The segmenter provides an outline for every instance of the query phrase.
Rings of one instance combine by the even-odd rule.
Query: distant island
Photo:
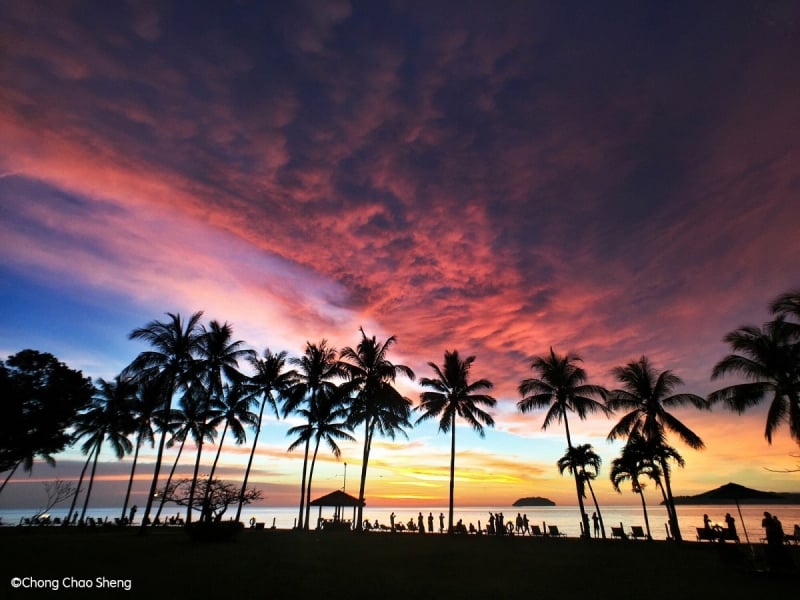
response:
[[[717,488],[692,496],[678,496],[674,497],[675,504],[692,505],[698,505],[719,504],[729,502],[737,502],[741,504],[800,504],[800,493],[787,493],[769,492],[752,489],[735,483],[729,483]]]
[[[512,506],[516,507],[539,506],[556,506],[556,503],[546,498],[540,497],[524,497],[526,498],[521,498],[515,501]]]

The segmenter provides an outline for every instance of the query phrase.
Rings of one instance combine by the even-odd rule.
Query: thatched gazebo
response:
[[[352,524],[356,518],[356,509],[359,505],[363,506],[366,502],[359,502],[358,498],[352,497],[341,490],[337,490],[311,501],[310,506],[319,506],[318,528],[325,529],[350,529]],[[324,520],[321,515],[322,507],[334,507],[334,513],[333,519]],[[343,518],[343,507],[353,507],[353,516],[352,521],[345,521]]]

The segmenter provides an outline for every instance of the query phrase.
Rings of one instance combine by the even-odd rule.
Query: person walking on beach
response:
[[[441,511],[439,517],[440,530],[440,534],[444,533],[444,522],[445,518],[443,513]]]
[[[527,534],[530,533],[529,520],[526,513],[524,514],[523,515],[523,533]]]

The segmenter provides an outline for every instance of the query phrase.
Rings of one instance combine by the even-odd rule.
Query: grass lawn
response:
[[[696,598],[764,600],[768,598],[796,597],[800,584],[798,570],[779,577],[753,571],[746,560],[747,546],[633,541],[583,541],[575,539],[460,537],[407,534],[302,533],[286,531],[243,530],[234,542],[195,543],[180,529],[153,530],[144,537],[132,531],[3,527],[0,531],[2,549],[0,598],[51,597],[130,598],[300,598],[359,598],[412,600],[458,598],[608,599],[631,598],[689,600]],[[58,580],[60,590],[12,589],[12,577]],[[101,578],[131,580],[132,591],[97,587]],[[92,581],[94,589],[64,590],[63,577]],[[800,565],[800,547],[789,548],[795,565]]]

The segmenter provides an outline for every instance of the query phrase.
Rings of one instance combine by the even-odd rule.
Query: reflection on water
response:
[[[685,540],[696,540],[696,527],[703,527],[703,515],[708,514],[712,522],[724,526],[725,513],[730,513],[736,520],[737,529],[743,543],[746,533],[751,542],[759,542],[764,535],[761,523],[764,510],[779,517],[786,532],[790,534],[794,524],[800,524],[800,505],[741,505],[741,519],[735,503],[717,505],[695,506],[677,506],[682,535]],[[490,513],[502,513],[506,520],[514,521],[518,512],[527,515],[531,524],[555,525],[570,537],[577,537],[580,533],[580,517],[577,506],[537,507],[487,507],[456,507],[454,521],[461,519],[466,527],[471,523],[477,528],[485,529]],[[439,515],[443,514],[447,523],[447,507],[368,507],[364,509],[364,519],[388,526],[391,512],[396,513],[396,523],[406,523],[412,519],[416,522],[419,513],[423,513],[426,529],[430,513],[434,518],[434,531],[439,531]],[[274,524],[278,529],[290,529],[297,523],[298,507],[244,507],[241,521],[247,525],[253,517],[268,528]],[[633,525],[645,526],[641,506],[600,506],[607,536],[611,537],[611,527],[622,523],[627,533]],[[647,508],[653,539],[667,539],[665,507],[656,505]],[[32,516],[34,510],[0,510],[2,525],[18,525],[24,518]],[[113,520],[120,515],[120,508],[89,509],[87,515],[100,520]],[[318,517],[329,518],[333,516],[333,508],[311,509],[311,521],[314,525]],[[164,514],[167,518],[176,514],[185,515],[185,510],[165,507]],[[67,509],[51,511],[51,517],[66,518]],[[353,510],[344,509],[345,519],[353,519]],[[595,509],[587,507],[589,517]],[[233,510],[224,516],[233,516]]]

